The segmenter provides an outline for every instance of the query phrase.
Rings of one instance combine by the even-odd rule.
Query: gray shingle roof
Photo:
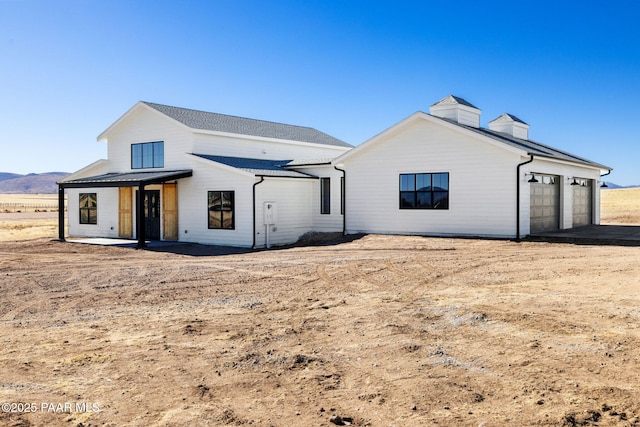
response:
[[[352,145],[312,128],[252,119],[189,109],[146,102],[142,103],[193,129],[213,131],[295,141],[351,148]]]
[[[584,164],[590,166],[598,167],[604,169],[612,169],[606,166],[581,157],[567,152],[535,141],[522,139],[514,137],[505,133],[494,131],[484,128],[476,128],[458,123],[454,120],[432,116],[438,119],[446,121],[453,124],[491,138],[498,141],[517,148],[524,150],[529,154],[552,158],[567,161]]]
[[[464,99],[456,96],[450,95],[448,95],[439,101],[433,104],[432,106],[453,105],[458,104],[477,109],[479,109]]]
[[[292,160],[278,160],[262,159],[244,158],[224,156],[197,154],[194,153],[195,156],[249,172],[255,175],[262,176],[292,177],[295,178],[314,178],[316,177],[299,172],[285,169],[284,166],[288,164]]]

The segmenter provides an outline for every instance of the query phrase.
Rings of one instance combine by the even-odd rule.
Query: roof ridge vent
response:
[[[528,140],[528,133],[529,125],[514,115],[508,113],[504,113],[488,123],[489,129],[493,131],[505,133],[514,137],[526,140]]]
[[[470,126],[478,129],[480,125],[480,118],[481,110],[476,107],[464,99],[453,95],[449,95],[430,106],[430,114],[434,116],[452,120],[460,124]]]

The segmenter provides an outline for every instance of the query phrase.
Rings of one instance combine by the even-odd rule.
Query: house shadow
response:
[[[564,243],[577,245],[606,246],[640,246],[640,225],[587,225],[564,230],[557,230],[532,234],[522,240],[526,241],[560,243]]]

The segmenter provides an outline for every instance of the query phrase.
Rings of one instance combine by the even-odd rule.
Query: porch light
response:
[[[540,182],[536,179],[534,174],[532,174],[531,178],[527,181],[530,183],[537,183]]]
[[[607,186],[606,182],[603,181],[600,187],[603,188],[608,188],[608,184]]]
[[[577,182],[576,178],[573,178],[573,182],[569,185],[574,186],[579,185],[581,184]]]

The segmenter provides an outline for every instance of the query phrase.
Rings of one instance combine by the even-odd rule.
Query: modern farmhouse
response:
[[[314,129],[143,102],[137,103],[97,138],[108,145],[108,157],[79,170],[58,184],[60,201],[68,194],[68,235],[76,237],[136,238],[140,247],[148,240],[167,240],[247,247],[266,247],[294,242],[306,232],[322,232],[457,235],[516,238],[536,232],[599,223],[599,179],[608,167],[528,139],[528,125],[511,114],[504,114],[480,128],[480,110],[460,97],[448,96],[430,107],[430,114],[419,111],[356,147]],[[59,236],[64,241],[64,217],[61,209]]]

